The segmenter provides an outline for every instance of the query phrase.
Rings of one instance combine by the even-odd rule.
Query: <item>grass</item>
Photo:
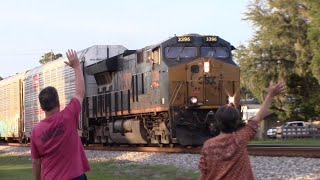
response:
[[[88,179],[112,179],[127,180],[146,179],[144,180],[151,179],[166,180],[173,179],[185,180],[198,179],[199,174],[194,172],[178,169],[174,167],[170,166],[140,166],[136,165],[124,166],[118,166],[111,162],[94,162],[90,164],[92,169],[88,174]]]
[[[0,179],[2,179],[15,180],[13,179],[22,180],[33,179],[32,172],[32,167],[30,157],[26,156],[5,156],[4,154],[0,154]]]
[[[171,166],[150,166],[128,165],[120,165],[119,162],[114,162],[110,161],[106,162],[90,162],[91,171],[87,173],[88,179],[93,180],[109,180],[107,179],[114,180],[145,180],[149,179],[162,180],[194,180],[198,179],[199,173],[191,171],[181,169]],[[0,153],[0,180],[33,180],[32,171],[32,166],[31,161],[29,156],[17,156],[5,155]],[[274,139],[254,140],[249,143],[251,144],[284,144],[307,145],[320,145],[320,139],[305,138],[303,139]]]
[[[272,139],[254,140],[250,141],[250,144],[279,144],[296,145],[320,145],[320,139],[306,138],[302,138],[298,139],[299,138],[295,139]]]
[[[135,180],[139,179],[144,180],[150,179],[163,180],[193,180],[198,179],[199,173],[194,172],[186,170],[180,169],[170,166],[149,166],[127,165],[120,165],[114,162],[108,161],[110,162],[90,162],[91,170],[90,172],[86,173],[89,180],[109,180]],[[0,153],[0,180],[33,180],[32,171],[32,166],[31,161],[29,156],[6,156]]]

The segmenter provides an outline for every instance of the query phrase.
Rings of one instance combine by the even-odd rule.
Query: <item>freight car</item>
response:
[[[22,94],[23,84],[22,82],[25,72],[23,72],[4,79],[0,81],[0,140],[4,141],[5,140],[9,141],[9,142],[17,139],[21,142],[23,135],[23,127],[22,106],[23,98]]]
[[[70,100],[74,94],[75,88],[74,80],[75,78],[73,70],[63,62],[67,60],[66,58],[61,58],[45,64],[22,73],[6,78],[0,82],[0,109],[0,140],[25,142],[29,141],[31,130],[45,115],[40,106],[38,99],[38,95],[41,90],[47,86],[53,86],[57,88],[59,94],[60,108],[62,110]],[[88,65],[92,64],[112,56],[114,56],[124,52],[126,48],[122,46],[98,45],[100,46],[93,46],[78,52],[78,56],[80,57],[83,69]],[[96,94],[97,85],[93,76],[84,74],[86,79],[87,95]],[[79,123],[79,133],[85,140],[88,133],[83,128],[82,117],[81,115]]]
[[[207,139],[219,134],[214,116],[215,111],[221,106],[228,103],[239,105],[240,98],[239,94],[240,78],[239,68],[233,60],[231,52],[234,48],[230,43],[217,36],[202,36],[195,33],[182,36],[176,36],[155,45],[132,51],[128,50],[123,53],[96,63],[86,67],[86,73],[94,76],[98,87],[97,95],[89,96],[85,99],[84,114],[89,126],[89,140],[95,143],[118,144],[143,144],[172,145],[176,144],[185,145],[202,145]]]

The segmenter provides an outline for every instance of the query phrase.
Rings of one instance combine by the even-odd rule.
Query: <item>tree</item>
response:
[[[299,118],[306,119],[311,118],[317,115],[318,109],[315,103],[320,101],[320,97],[314,92],[320,86],[314,73],[316,65],[312,67],[313,64],[320,64],[320,61],[315,61],[312,47],[310,41],[310,36],[320,35],[315,33],[311,33],[310,27],[315,26],[318,31],[319,26],[310,18],[312,14],[309,9],[311,0],[254,0],[249,6],[245,19],[251,21],[257,30],[247,46],[241,45],[235,55],[239,62],[241,70],[241,78],[246,81],[242,81],[242,85],[248,89],[261,101],[265,94],[265,90],[270,80],[279,81],[277,80],[286,81],[288,88],[286,97],[283,96],[276,99],[276,102],[273,108],[280,118],[284,119],[291,118]],[[314,9],[314,14],[317,14],[318,9]]]
[[[309,10],[307,14],[310,20],[310,27],[308,30],[308,40],[310,41],[310,45],[313,56],[312,58],[311,65],[312,72],[316,78],[320,81],[320,73],[319,69],[320,65],[320,54],[319,50],[320,44],[320,10],[319,12],[320,5],[320,1],[316,0],[306,0],[306,1],[309,5],[310,10]]]
[[[59,54],[55,54],[52,52],[48,52],[44,54],[39,61],[40,64],[44,64],[48,62],[53,61],[63,56],[61,55],[63,54],[57,53]]]

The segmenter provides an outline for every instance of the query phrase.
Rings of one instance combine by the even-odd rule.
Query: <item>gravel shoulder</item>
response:
[[[274,157],[252,156],[250,158],[254,174],[257,180],[320,180],[320,159],[316,158],[285,157]],[[136,152],[114,151],[102,151],[86,150],[87,157],[91,161],[112,161],[119,166],[132,165],[164,165],[175,166],[179,168],[191,170],[197,172],[199,172],[198,168],[199,156],[198,154],[187,154],[165,153]],[[0,154],[11,155],[30,156],[30,148],[26,147],[18,147],[0,146]]]

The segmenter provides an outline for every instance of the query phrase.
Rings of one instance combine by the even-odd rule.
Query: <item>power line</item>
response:
[[[54,51],[60,51],[63,49],[55,49],[49,48],[47,49],[17,49],[13,50],[15,49],[5,50],[0,50],[0,53],[9,53],[24,52],[50,52],[51,50]]]
[[[0,52],[0,56],[24,56],[37,55],[42,55],[45,53],[33,53],[19,54],[1,54]]]
[[[42,50],[38,49],[32,49],[28,50],[3,50],[1,51],[0,49],[0,56],[29,56],[34,55],[41,56],[45,54],[45,53],[52,52],[60,53],[63,50],[53,49]]]

